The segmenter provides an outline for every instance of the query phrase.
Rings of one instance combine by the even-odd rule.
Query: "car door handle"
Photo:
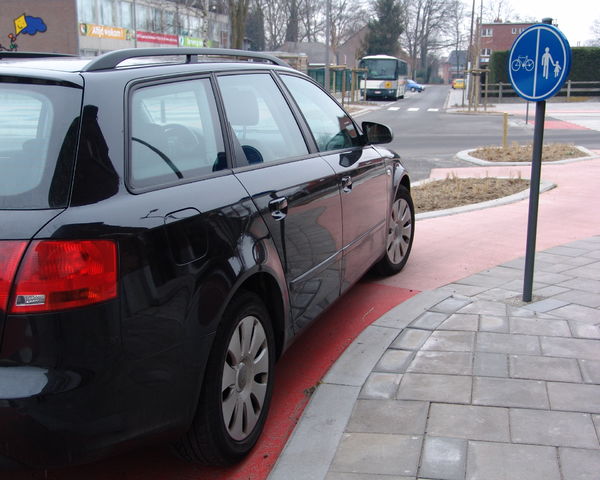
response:
[[[269,208],[271,212],[272,217],[277,221],[283,220],[287,216],[288,202],[287,197],[280,197],[275,199],[274,199],[269,202]]]
[[[342,190],[346,193],[350,193],[352,189],[352,177],[350,176],[346,176],[341,179],[341,186]]]

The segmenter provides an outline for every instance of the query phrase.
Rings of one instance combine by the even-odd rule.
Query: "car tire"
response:
[[[221,324],[217,332],[208,362],[196,414],[191,427],[187,434],[175,444],[175,450],[178,455],[189,462],[214,465],[230,465],[240,461],[256,444],[265,423],[273,388],[275,347],[273,330],[268,311],[261,299],[255,293],[243,292],[235,297],[224,313]]]
[[[396,196],[391,208],[388,223],[388,230],[386,240],[384,257],[376,264],[375,269],[379,274],[387,276],[395,274],[402,270],[408,260],[412,246],[414,235],[414,226],[415,222],[413,201],[408,190],[404,186],[399,186]]]
[[[414,92],[412,93],[416,92],[416,88],[412,87],[414,88],[411,88],[411,92]]]

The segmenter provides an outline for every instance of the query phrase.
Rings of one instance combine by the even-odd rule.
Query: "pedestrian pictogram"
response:
[[[527,100],[534,101],[544,100],[558,93],[568,76],[571,62],[571,51],[568,41],[560,31],[552,25],[546,24],[537,24],[523,31],[515,41],[511,49],[509,57],[509,76],[513,87],[518,94]]]

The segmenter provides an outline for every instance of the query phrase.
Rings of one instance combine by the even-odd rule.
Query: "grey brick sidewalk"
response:
[[[523,259],[510,262],[433,291],[424,292],[395,308],[366,329],[333,366],[318,388],[273,471],[269,480],[394,480],[417,479],[454,480],[599,480],[600,474],[600,236],[537,253],[533,303],[521,303]]]

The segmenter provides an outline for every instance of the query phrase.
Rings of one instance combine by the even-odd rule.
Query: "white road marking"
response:
[[[439,108],[430,108],[426,111],[432,112],[436,112],[439,111]]]
[[[400,110],[400,107],[389,107],[388,110],[391,111],[396,111]]]
[[[410,108],[408,108],[407,111],[414,112],[421,110],[419,109],[421,108],[412,107]]]

